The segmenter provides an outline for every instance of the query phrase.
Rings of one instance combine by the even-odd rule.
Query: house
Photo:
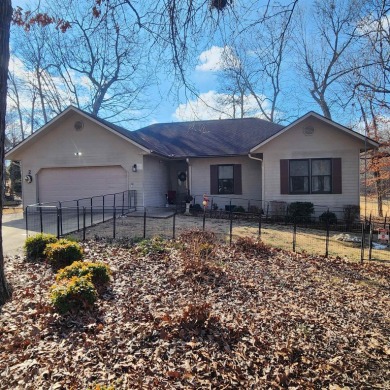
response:
[[[378,143],[311,111],[287,126],[280,125],[256,118],[252,118],[154,124],[132,132],[73,107],[69,107],[64,111],[6,154],[7,159],[21,161],[23,182],[23,205],[76,199],[130,190],[136,190],[138,206],[164,206],[169,201],[182,198],[188,192],[198,197],[198,204],[203,194],[209,194],[221,209],[230,202],[247,207],[249,200],[263,207],[270,202],[310,201],[325,208],[335,209],[347,204],[359,204],[359,165],[360,153],[367,149],[378,148]]]

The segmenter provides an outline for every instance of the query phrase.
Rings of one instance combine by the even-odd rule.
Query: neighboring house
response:
[[[31,179],[23,183],[23,205],[75,199],[136,189],[138,206],[165,206],[167,193],[170,201],[181,198],[189,192],[194,195],[206,194],[216,198],[216,202],[221,209],[232,199],[234,204],[246,206],[249,199],[262,202],[279,201],[283,202],[306,201],[332,209],[349,204],[359,204],[359,160],[361,151],[378,147],[376,142],[313,112],[308,113],[289,125],[283,126],[259,119],[252,118],[156,124],[131,132],[71,106],[7,153],[6,159],[22,161],[22,178],[29,174]]]

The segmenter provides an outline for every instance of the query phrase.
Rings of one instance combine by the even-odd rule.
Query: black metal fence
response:
[[[157,235],[166,238],[175,238],[185,230],[194,229],[211,230],[222,240],[231,244],[239,237],[248,236],[259,239],[273,247],[297,252],[323,256],[344,257],[362,261],[366,259],[373,260],[390,261],[390,250],[388,241],[382,240],[390,228],[387,218],[377,219],[371,218],[367,221],[324,218],[321,214],[316,216],[292,215],[284,211],[278,214],[273,204],[268,210],[258,207],[254,209],[255,202],[251,201],[246,211],[234,206],[229,202],[229,207],[223,208],[208,207],[203,209],[192,207],[190,215],[186,215],[174,208],[137,208],[133,202],[135,194],[121,194],[114,198],[115,206],[108,207],[106,202],[100,203],[105,207],[98,207],[98,202],[89,200],[88,207],[79,200],[75,207],[65,207],[63,203],[59,205],[34,205],[26,208],[26,226],[28,234],[35,232],[45,232],[54,234],[59,237],[69,233],[79,239],[110,238],[125,240],[133,240],[137,238],[150,238]],[[126,199],[120,203],[119,199]]]

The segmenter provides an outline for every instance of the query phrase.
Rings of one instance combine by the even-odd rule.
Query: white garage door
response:
[[[106,167],[88,167],[66,168],[46,168],[41,170],[38,174],[38,181],[39,201],[43,203],[79,199],[100,195],[117,193],[127,190],[127,173],[121,166],[108,166]]]

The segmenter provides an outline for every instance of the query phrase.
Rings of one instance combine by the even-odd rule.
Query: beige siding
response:
[[[263,153],[264,165],[264,201],[276,200],[289,202],[300,201],[310,201],[316,205],[333,208],[337,208],[347,204],[359,204],[359,150],[363,147],[362,142],[332,127],[312,119],[301,123],[258,149],[255,153]],[[296,195],[282,195],[280,189],[280,159],[298,159],[301,158],[342,158],[342,194],[318,194]],[[311,125],[314,129],[313,135],[304,135],[303,129]]]
[[[196,196],[196,203],[202,203],[201,195],[206,194],[210,194],[210,165],[229,164],[241,164],[242,168],[242,195],[226,195],[222,196],[212,195],[219,208],[224,208],[224,206],[229,204],[231,198],[234,198],[231,203],[246,208],[249,199],[256,200],[261,200],[261,161],[249,159],[249,157],[243,157],[207,158],[190,158],[190,183],[191,193]]]
[[[144,206],[151,206],[164,207],[166,203],[166,195],[168,191],[169,179],[169,162],[152,156],[144,156]]]
[[[54,122],[51,128],[46,132],[32,139],[27,148],[17,151],[12,155],[15,160],[21,159],[23,177],[30,172],[34,179],[31,184],[23,183],[23,202],[24,206],[37,202],[37,175],[41,168],[71,167],[108,166],[122,166],[127,173],[127,188],[137,190],[138,197],[137,203],[142,205],[142,192],[143,172],[142,168],[144,151],[100,126],[92,121],[78,114],[73,114]],[[82,131],[76,131],[73,126],[76,120],[81,120],[85,123]],[[137,164],[139,168],[137,172],[132,172],[132,164]],[[75,153],[82,153],[77,157]]]

